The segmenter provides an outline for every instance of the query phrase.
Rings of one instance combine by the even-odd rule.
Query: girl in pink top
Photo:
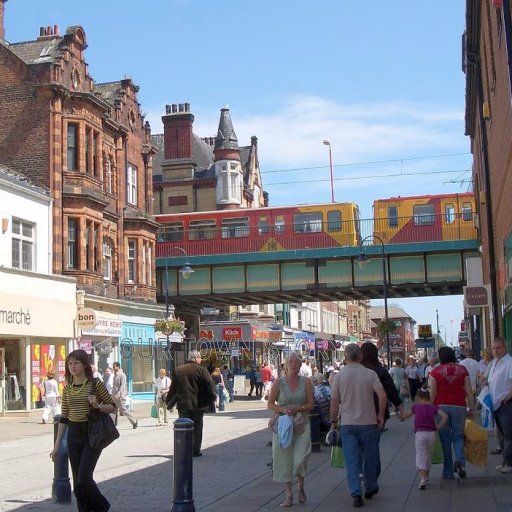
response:
[[[417,403],[413,404],[410,411],[400,414],[400,420],[402,421],[414,415],[415,442],[416,454],[416,466],[420,476],[419,490],[426,490],[426,485],[429,478],[429,472],[431,464],[431,453],[435,440],[436,431],[442,428],[448,419],[448,415],[441,410],[438,406],[430,403],[430,394],[427,387],[422,387],[417,393]],[[436,425],[436,415],[441,418],[440,422]]]

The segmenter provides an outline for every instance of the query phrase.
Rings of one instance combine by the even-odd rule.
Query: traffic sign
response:
[[[428,338],[432,337],[432,328],[431,324],[426,324],[422,325],[418,325],[418,336],[421,338]]]

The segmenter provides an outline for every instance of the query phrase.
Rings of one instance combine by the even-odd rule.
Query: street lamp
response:
[[[333,204],[335,201],[334,191],[333,176],[332,152],[331,144],[332,143],[328,140],[323,140],[323,144],[329,147],[329,154],[330,174],[331,195],[331,200]]]
[[[386,259],[385,247],[384,242],[379,236],[373,235],[369,235],[361,240],[360,245],[361,252],[357,260],[361,263],[368,261],[368,257],[364,250],[364,243],[371,239],[377,240],[381,244],[382,258],[383,287],[384,307],[384,318],[383,322],[385,326],[386,349],[387,353],[387,367],[390,368],[391,362],[389,331],[388,301],[387,292],[387,282]]]

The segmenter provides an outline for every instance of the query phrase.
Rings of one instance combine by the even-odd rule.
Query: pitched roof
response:
[[[239,150],[238,141],[233,126],[230,114],[229,107],[225,107],[221,109],[221,114],[219,122],[218,130],[215,142],[215,150],[224,149],[232,149]]]
[[[416,322],[410,315],[401,308],[397,306],[391,305],[388,308],[388,318],[394,319],[399,318],[407,318],[415,322]],[[385,308],[382,306],[372,306],[370,310],[370,319],[380,319],[384,318],[385,314]]]
[[[54,62],[60,53],[60,44],[63,39],[62,37],[53,37],[55,38],[13,43],[7,43],[6,47],[24,62],[29,65],[32,64],[36,64]]]
[[[0,163],[0,179],[4,180],[9,183],[22,187],[28,191],[33,193],[40,194],[50,197],[50,192],[48,188],[33,184],[29,178],[15,171]]]

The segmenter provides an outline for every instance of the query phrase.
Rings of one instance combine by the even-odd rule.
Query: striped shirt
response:
[[[88,398],[92,391],[93,381],[86,381],[86,383],[78,385],[69,384],[64,387],[62,395],[62,410],[61,423],[76,422],[88,422],[87,415],[90,409]],[[97,403],[101,404],[103,403],[110,404],[114,403],[104,384],[99,378],[98,378],[96,388]]]

